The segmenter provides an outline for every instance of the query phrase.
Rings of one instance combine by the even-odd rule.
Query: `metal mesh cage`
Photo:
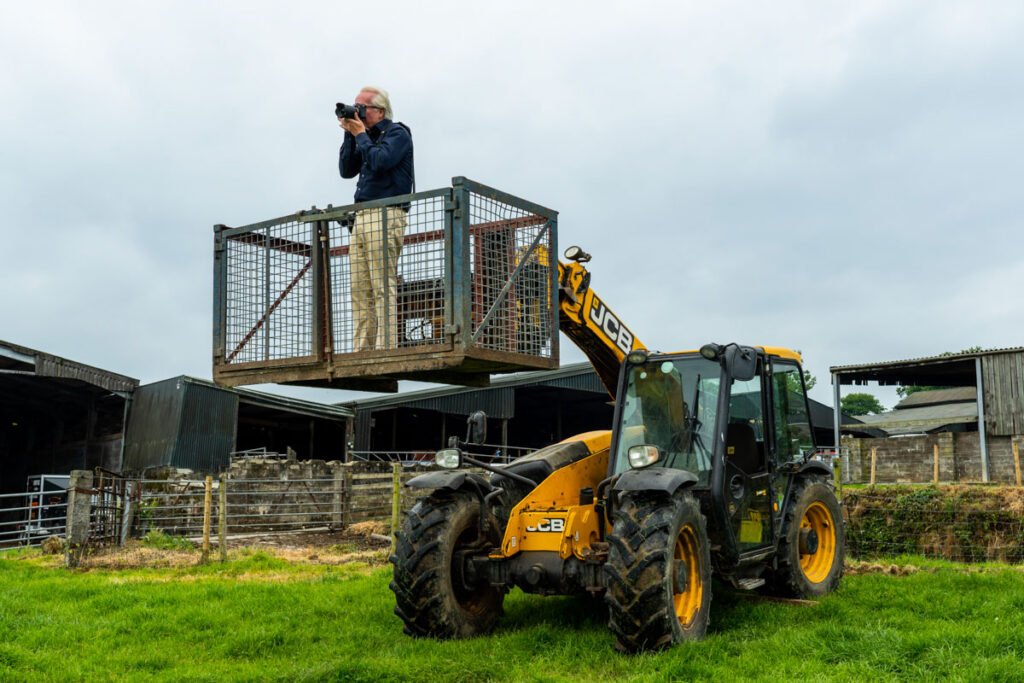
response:
[[[459,177],[452,187],[337,208],[315,209],[239,228],[216,227],[214,318],[214,377],[223,383],[296,382],[338,386],[337,379],[359,377],[366,381],[395,381],[395,377],[450,381],[473,376],[467,383],[479,382],[482,374],[557,366],[557,320],[554,288],[556,225],[555,212]]]

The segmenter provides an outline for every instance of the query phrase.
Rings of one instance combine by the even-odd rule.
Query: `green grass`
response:
[[[45,566],[46,561],[26,551],[0,559],[0,680],[283,681],[673,680],[677,679],[720,680],[1020,680],[1024,650],[1024,571],[995,566],[969,571],[948,563],[917,561],[928,570],[907,576],[866,575],[845,577],[840,591],[811,607],[747,600],[717,585],[708,639],[659,654],[630,657],[614,653],[601,602],[510,594],[500,628],[493,636],[458,642],[414,640],[402,635],[387,585],[390,571],[357,565],[330,566],[294,565],[257,552],[222,565],[173,569],[100,570],[77,572]]]

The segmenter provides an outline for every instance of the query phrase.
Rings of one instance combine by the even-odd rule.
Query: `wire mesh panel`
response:
[[[402,204],[355,211],[340,221],[330,221],[330,270],[333,349],[336,354],[442,344],[445,340],[445,327],[448,320],[447,303],[446,211],[447,195],[435,195]]]
[[[472,303],[473,343],[482,348],[551,358],[554,326],[553,299],[551,295],[551,273],[553,241],[552,221],[550,217],[537,214],[524,207],[477,193],[470,192],[470,255],[472,263]]]
[[[313,355],[312,296],[313,292],[311,235],[312,225],[293,218],[243,233],[230,235],[226,242],[226,260],[225,361],[230,364],[304,357]]]

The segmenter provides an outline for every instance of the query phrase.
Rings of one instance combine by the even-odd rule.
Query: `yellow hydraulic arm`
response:
[[[616,398],[616,393],[619,370],[626,355],[633,350],[646,348],[615,314],[590,288],[590,274],[583,264],[589,262],[590,256],[577,247],[570,247],[565,254],[570,263],[558,262],[560,290],[559,294],[560,328],[586,355],[612,398]]]

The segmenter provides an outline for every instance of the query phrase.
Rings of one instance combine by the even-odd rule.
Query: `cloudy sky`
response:
[[[418,188],[442,187],[461,174],[560,211],[560,244],[579,243],[592,253],[593,285],[650,348],[688,349],[713,340],[796,347],[820,382],[812,395],[830,401],[828,366],[922,356],[978,345],[988,348],[1024,345],[1024,6],[1019,2],[579,2],[279,3],[251,2],[6,2],[0,5],[0,338],[148,381],[184,374],[211,376],[212,224],[242,225],[311,206],[349,203],[355,185],[336,176],[339,131],[332,113],[335,100],[350,100],[365,83],[389,88],[397,117],[415,130]],[[308,390],[297,395],[328,401],[356,395]],[[563,363],[584,357],[563,339]]]

